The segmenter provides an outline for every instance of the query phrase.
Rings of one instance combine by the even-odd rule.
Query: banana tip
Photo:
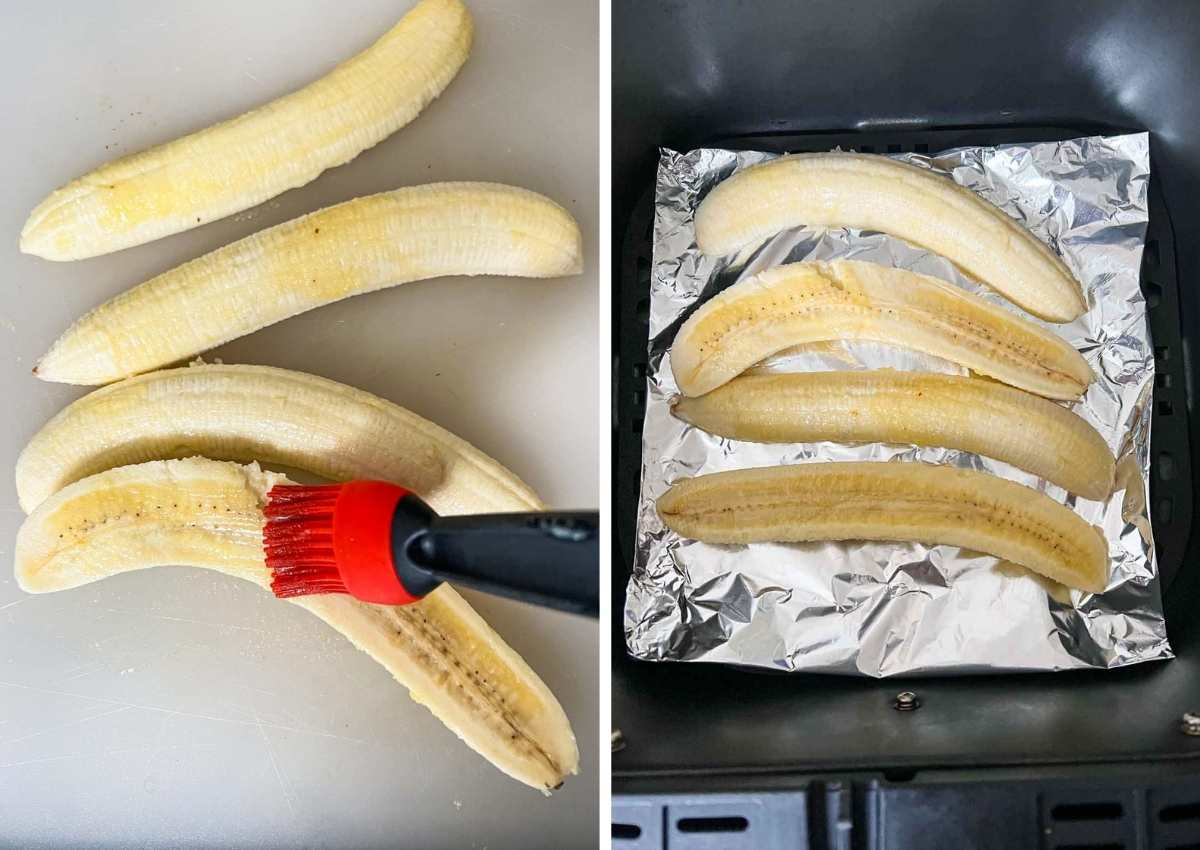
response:
[[[19,251],[24,254],[53,262],[65,262],[80,258],[56,250],[52,245],[32,239],[28,239],[23,236],[19,242]]]
[[[42,257],[42,254],[38,251],[33,242],[23,230],[18,242],[18,248],[21,253],[26,255]]]
[[[71,257],[56,249],[52,241],[46,237],[44,229],[39,227],[33,215],[22,230],[18,242],[18,250],[24,254],[51,261],[62,261],[72,259]]]
[[[43,362],[40,361],[32,367],[31,372],[32,376],[42,381],[52,383],[64,383],[54,373],[53,367],[49,371]]]

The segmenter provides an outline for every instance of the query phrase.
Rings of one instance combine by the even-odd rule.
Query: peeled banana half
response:
[[[690,397],[710,392],[770,355],[799,344],[840,339],[864,340],[907,347],[949,360],[1015,387],[1052,398],[1078,399],[1094,376],[1079,352],[1063,339],[1005,309],[933,277],[859,261],[840,260],[831,262],[802,262],[775,267],[735,284],[703,304],[681,325],[670,351],[671,367],[680,392]]]
[[[1108,547],[1100,531],[1067,508],[1035,490],[986,473],[921,463],[834,462],[739,470],[709,474],[676,482],[656,503],[664,524],[681,536],[715,544],[839,540],[910,541],[957,546],[997,556],[1030,569],[1070,587],[1096,593],[1104,592],[1108,576]]]
[[[692,425],[721,436],[753,442],[805,443],[827,440],[846,443],[877,442],[947,447],[984,455],[1014,465],[1088,499],[1103,500],[1112,491],[1115,463],[1112,452],[1099,433],[1078,415],[1050,401],[992,381],[968,377],[886,370],[744,375],[702,396],[678,398],[672,407],[675,415]]]
[[[256,466],[193,458],[150,462],[108,470],[73,483],[45,500],[26,520],[17,537],[15,558],[17,583],[27,592],[40,593],[67,589],[130,570],[169,565],[206,567],[270,588],[270,571],[266,566],[262,539],[263,509],[271,486],[288,482],[283,476],[262,471]],[[576,772],[578,756],[573,733],[560,705],[534,672],[449,586],[442,586],[418,603],[401,607],[370,605],[339,594],[290,599],[315,614],[380,663],[465,742],[507,774],[545,792],[559,786],[566,774]]]
[[[302,469],[332,480],[374,479],[392,481],[415,491],[440,514],[537,510],[544,507],[533,490],[506,468],[459,437],[400,406],[353,387],[305,373],[264,366],[205,364],[147,373],[95,390],[63,409],[35,434],[17,459],[15,479],[19,502],[27,513],[68,484],[107,469],[152,460],[203,456],[242,462],[255,461]]]
[[[548,198],[523,189],[491,183],[440,183],[401,189],[344,202],[262,231],[193,260],[133,288],[89,312],[68,329],[39,362],[34,373],[44,380],[75,384],[103,384],[177,362],[291,316],[351,296],[414,280],[461,275],[499,275],[546,278],[578,274],[582,269],[580,229],[571,215]]]
[[[74,260],[108,253],[190,229],[248,208],[315,179],[322,171],[345,163],[413,120],[454,78],[468,56],[472,40],[472,19],[460,0],[422,0],[373,45],[310,85],[243,115],[157,147],[112,161],[55,191],[33,210],[21,234],[21,251],[52,260]]]
[[[1010,216],[971,191],[934,172],[878,155],[836,152],[786,156],[742,170],[716,186],[700,204],[695,219],[697,244],[704,253],[724,256],[756,244],[781,231],[795,226],[834,227],[845,226],[888,233],[944,256],[972,276],[1039,318],[1054,322],[1069,322],[1087,311],[1087,303],[1080,285],[1056,253]]]

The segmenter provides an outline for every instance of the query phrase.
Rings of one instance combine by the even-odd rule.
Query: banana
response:
[[[720,436],[752,442],[801,443],[827,440],[847,443],[880,442],[949,447],[992,457],[1027,471],[1086,498],[1100,501],[1111,493],[1115,466],[1114,456],[1100,434],[1078,415],[1052,402],[986,379],[886,370],[743,375],[705,395],[692,398],[680,397],[673,403],[673,414],[690,424]]]
[[[665,525],[681,536],[715,544],[836,540],[910,541],[957,546],[990,554],[1024,566],[1063,584],[1098,594],[1106,589],[1108,566],[1107,545],[1100,531],[1067,508],[1035,490],[985,473],[922,463],[836,462],[738,470],[704,475],[676,482],[656,503]]]
[[[193,458],[182,460],[154,461],[105,471],[76,482],[46,499],[26,520],[16,537],[15,572],[20,587],[31,594],[64,590],[127,571],[163,565],[206,567],[270,588],[270,572],[265,564],[262,538],[263,510],[271,486],[288,482],[284,476],[262,471],[256,466]],[[345,596],[300,597],[291,601],[309,610],[374,658],[465,742],[510,776],[546,792],[560,785],[565,775],[576,772],[578,757],[574,736],[559,703],[523,660],[448,586],[443,585],[417,604],[401,607],[370,605]]]
[[[473,27],[470,15],[460,0],[422,0],[378,41],[319,80],[241,116],[159,146],[112,161],[58,189],[34,209],[21,233],[20,250],[51,260],[72,260],[101,255],[171,235],[249,208],[291,189],[309,183],[325,170],[347,162],[410,122],[450,83],[466,60],[471,46]]]
[[[543,509],[537,494],[511,472],[457,436],[399,406],[352,387],[304,373],[263,366],[211,364],[153,372],[98,389],[69,405],[38,431],[18,457],[15,476],[19,503],[27,513],[65,486],[106,469],[146,461],[199,455],[242,462],[257,461],[306,470],[332,480],[375,479],[392,481],[415,491],[442,515]]]
[[[1007,310],[936,278],[865,262],[843,260],[830,262],[804,262],[774,267],[731,286],[705,303],[684,322],[675,338],[669,357],[680,392],[692,397],[715,389],[766,357],[796,344],[851,338],[900,345],[945,358],[1013,386],[1056,399],[1077,399],[1094,377],[1085,360],[1066,341]]]
[[[34,369],[43,380],[80,384],[103,384],[178,361],[291,316],[351,296],[410,281],[453,275],[504,275],[544,278],[578,274],[581,270],[581,236],[577,223],[563,208],[539,194],[508,186],[484,183],[445,183],[411,187],[364,197],[326,208],[262,231],[193,260],[133,288],[86,314],[64,333]]]
[[[1072,321],[1088,309],[1079,284],[1057,254],[1011,217],[970,190],[934,172],[881,156],[837,152],[786,156],[745,169],[716,186],[701,203],[694,218],[697,245],[705,254],[729,255],[792,226],[851,227],[888,233],[944,256],[972,276],[1039,318],[1054,322]]]
[[[543,506],[535,493],[512,473],[458,437],[400,407],[357,389],[306,374],[262,366],[200,365],[139,376],[95,391],[67,407],[38,432],[18,458],[16,477],[21,507],[30,512],[64,489],[99,480],[104,470],[140,462],[117,472],[139,481],[149,470],[170,471],[190,491],[205,493],[213,474],[240,487],[239,478],[259,483],[256,493],[281,480],[266,473],[261,481],[250,471],[212,461],[186,461],[155,466],[141,461],[204,454],[240,461],[258,460],[303,469],[331,479],[376,478],[402,483],[420,494],[441,514],[535,510]],[[401,609],[367,605],[342,597],[308,597],[297,600],[372,655],[473,747],[507,772],[541,788],[556,785],[564,772],[574,772],[577,762],[571,731],[556,702],[536,677],[451,588],[444,586],[417,606]],[[457,670],[470,659],[471,669],[484,670],[475,660],[488,662],[490,681],[504,681],[510,671],[531,692],[514,704],[545,704],[542,721],[527,720],[530,738],[552,756],[559,779],[509,752],[525,742],[481,727],[467,708],[456,703],[460,682],[432,679],[418,649],[395,650],[418,627],[451,643],[443,656],[433,653],[431,660]],[[117,549],[107,562],[91,551],[68,570],[63,559],[49,572],[28,567],[36,560],[19,559],[18,578],[31,592],[58,589],[159,560],[163,563],[187,563],[226,552],[204,537],[178,538],[173,531],[165,550]],[[222,524],[220,533],[259,534],[261,522],[247,492],[226,487],[222,500],[235,492],[242,501],[222,518],[251,518],[240,525]],[[247,560],[227,563],[228,571],[264,583],[260,551]],[[436,631],[413,617],[418,612],[435,623]],[[199,498],[199,504],[225,504]],[[170,504],[192,505],[190,499]]]

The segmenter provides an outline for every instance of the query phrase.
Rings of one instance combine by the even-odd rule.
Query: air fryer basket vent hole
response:
[[[740,816],[727,816],[725,817],[702,817],[682,818],[678,820],[676,825],[678,830],[685,833],[721,833],[744,832],[749,828],[749,822],[747,818]]]
[[[1154,346],[1154,354],[1156,361],[1164,362],[1169,360],[1169,349],[1165,346]]]
[[[1121,804],[1116,802],[1093,802],[1091,803],[1061,804],[1052,808],[1051,817],[1057,821],[1119,820],[1123,814],[1123,808]]]
[[[1157,402],[1157,411],[1159,416],[1169,416],[1173,415],[1173,403],[1169,400],[1161,400]]]
[[[884,777],[887,781],[895,783],[902,783],[911,781],[916,777],[917,770],[908,768],[894,768],[884,770]]]
[[[1168,498],[1164,498],[1157,503],[1155,511],[1154,520],[1161,523],[1168,523],[1172,520],[1173,512],[1173,500]]]
[[[650,262],[648,258],[640,254],[636,259],[636,276],[638,281],[646,284],[648,289],[650,278]]]
[[[1157,266],[1160,262],[1158,241],[1152,239],[1145,242],[1143,257],[1143,263],[1148,266],[1153,267]]]
[[[1157,464],[1156,468],[1159,476],[1164,481],[1171,480],[1175,477],[1176,469],[1173,456],[1167,452],[1159,452],[1157,459]]]
[[[1143,284],[1144,293],[1148,307],[1152,309],[1157,308],[1161,302],[1163,293],[1163,288],[1160,284],[1150,281],[1144,281]]]
[[[1188,820],[1200,820],[1200,802],[1194,803],[1182,804],[1164,807],[1159,812],[1158,817],[1161,822],[1172,822]]]
[[[1155,378],[1155,388],[1168,389],[1172,386],[1171,375],[1164,373],[1156,373]]]
[[[637,316],[640,321],[644,322],[648,322],[650,309],[650,302],[649,298],[643,298],[638,300],[636,307]]]
[[[633,840],[639,838],[642,833],[641,828],[634,824],[612,823],[612,839]]]

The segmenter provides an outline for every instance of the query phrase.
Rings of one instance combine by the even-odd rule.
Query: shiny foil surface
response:
[[[657,182],[650,306],[649,372],[634,572],[628,586],[624,623],[628,651],[640,659],[717,662],[787,671],[815,671],[872,676],[1115,667],[1172,656],[1164,625],[1148,506],[1149,449],[1154,361],[1139,276],[1147,213],[1149,151],[1146,133],[1026,145],[962,148],[935,155],[902,154],[895,157],[947,175],[1013,216],[1061,255],[1087,292],[1089,312],[1068,325],[1041,324],[1071,341],[1098,376],[1074,410],[1099,430],[1117,457],[1117,488],[1107,502],[1087,501],[1007,464],[963,451],[887,444],[756,444],[712,436],[671,416],[670,401],[677,392],[669,362],[672,338],[694,305],[765,267],[811,259],[849,258],[908,269],[941,278],[1034,320],[1006,300],[966,277],[944,258],[886,235],[849,229],[793,228],[736,257],[702,256],[695,243],[693,217],[700,201],[720,181],[775,154],[726,150],[662,151]],[[663,526],[654,503],[675,479],[730,469],[823,461],[929,461],[984,471],[1039,489],[1103,530],[1109,545],[1110,577],[1106,593],[1095,595],[1063,587],[997,558],[949,546],[870,542],[785,544],[711,545],[681,538]],[[879,344],[833,343],[793,350],[757,366],[778,372],[891,368],[964,373],[957,365],[909,350]]]

